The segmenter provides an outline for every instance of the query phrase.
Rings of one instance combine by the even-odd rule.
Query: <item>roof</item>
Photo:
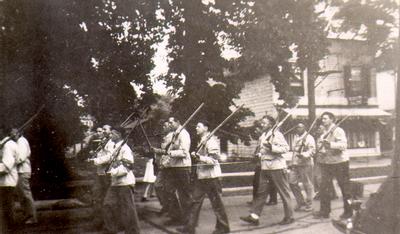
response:
[[[344,108],[337,107],[333,108],[329,107],[317,107],[316,110],[316,115],[319,116],[324,112],[327,112],[325,111],[331,112],[337,116],[363,117],[389,117],[392,115],[391,114],[376,107],[342,107]],[[288,109],[283,109],[287,112],[290,113],[295,117],[307,117],[308,115],[308,108],[304,107],[299,107],[301,108],[293,109],[294,110]]]

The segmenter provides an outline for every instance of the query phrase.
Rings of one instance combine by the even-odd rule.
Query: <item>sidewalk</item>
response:
[[[240,196],[224,197],[223,199],[230,223],[231,233],[261,233],[266,234],[279,233],[292,234],[297,233],[318,234],[322,233],[327,234],[332,234],[341,233],[333,227],[330,219],[318,220],[320,219],[313,219],[311,212],[295,212],[295,216],[296,222],[293,224],[282,226],[276,224],[283,219],[283,209],[281,201],[275,206],[265,206],[261,217],[259,226],[252,226],[247,224],[239,219],[240,216],[248,215],[249,207],[246,202],[251,200],[251,196],[247,195],[245,196]],[[168,233],[178,233],[175,226],[170,227],[166,227],[162,224],[168,219],[165,217],[160,217],[157,212],[159,211],[160,207],[158,202],[154,200],[146,203],[138,203],[139,208],[147,211],[143,217],[144,221]],[[199,233],[212,233],[215,225],[215,215],[207,198],[204,203],[200,214],[199,225],[195,232]],[[332,208],[331,219],[338,219],[339,215],[343,212],[342,208],[343,204],[341,198],[332,201]],[[367,200],[370,194],[377,191],[379,184],[365,185],[364,200]],[[319,201],[315,201],[313,205],[315,211],[319,209]],[[292,204],[295,204],[294,199]]]

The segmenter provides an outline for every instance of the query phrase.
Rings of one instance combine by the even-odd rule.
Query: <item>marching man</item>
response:
[[[240,219],[253,225],[259,225],[259,219],[267,197],[268,191],[268,178],[270,178],[275,185],[283,201],[284,209],[284,219],[278,224],[283,225],[289,224],[294,222],[293,213],[290,196],[290,190],[287,175],[285,170],[287,169],[286,161],[282,154],[289,151],[289,147],[282,133],[278,130],[274,131],[273,127],[275,124],[275,120],[271,116],[267,115],[262,118],[261,122],[263,130],[263,134],[259,137],[259,152],[257,155],[261,162],[261,169],[259,181],[259,187],[255,199],[252,204],[252,208],[250,213],[248,216],[240,217]]]
[[[111,185],[108,189],[104,201],[103,212],[105,228],[108,233],[118,233],[119,230],[118,223],[122,224],[125,233],[130,234],[136,234],[140,233],[138,216],[134,199],[134,193],[135,177],[132,170],[134,161],[134,156],[132,151],[122,138],[121,133],[115,130],[111,130],[111,139],[115,145],[115,148],[111,157],[105,157],[109,158],[108,163],[111,163],[110,169],[106,172],[111,176]]]
[[[293,157],[289,179],[291,189],[295,197],[297,204],[295,211],[312,211],[312,203],[314,190],[313,187],[313,175],[312,171],[313,161],[312,157],[315,152],[315,141],[313,137],[305,130],[305,126],[303,123],[299,123],[296,127],[296,133],[294,137]],[[299,183],[302,183],[305,189],[306,193],[306,201],[304,198]]]
[[[209,129],[209,125],[207,121],[202,121],[197,124],[196,131],[201,139],[199,143],[200,148],[198,153],[192,151],[192,156],[198,159],[197,172],[197,177],[194,183],[194,190],[192,196],[193,201],[190,210],[188,223],[181,229],[178,230],[184,233],[194,234],[196,225],[198,221],[200,210],[206,195],[208,196],[217,219],[216,222],[216,228],[213,234],[229,233],[230,231],[228,219],[221,196],[222,189],[219,178],[222,175],[219,163],[220,155],[220,146],[215,136],[212,136],[207,140],[208,135],[210,134]]]
[[[25,137],[21,133],[18,129],[14,128],[11,131],[11,136],[17,145],[17,163],[18,177],[18,181],[16,189],[24,215],[23,221],[27,224],[32,224],[37,223],[37,214],[32,194],[30,185],[31,171],[31,167],[30,158],[31,152],[29,143]]]

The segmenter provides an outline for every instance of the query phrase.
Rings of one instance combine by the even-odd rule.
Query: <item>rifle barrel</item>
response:
[[[241,109],[244,105],[241,105],[233,112],[227,117],[215,128],[210,133],[206,138],[205,140],[201,142],[197,150],[196,151],[198,154],[201,149],[212,136],[227,122],[236,112]]]

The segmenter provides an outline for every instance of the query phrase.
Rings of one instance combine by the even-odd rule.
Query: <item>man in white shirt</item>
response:
[[[104,199],[106,193],[110,185],[110,178],[106,175],[105,168],[112,155],[114,149],[115,143],[110,139],[111,133],[111,125],[104,125],[103,128],[99,128],[99,132],[101,131],[101,135],[100,134],[97,136],[101,136],[101,142],[96,148],[103,146],[103,147],[94,152],[94,158],[90,158],[88,162],[93,162],[96,167],[97,172],[95,178],[92,188],[92,195],[93,211],[94,215],[93,224],[100,228],[103,224],[103,218],[101,214],[102,206]]]
[[[253,225],[259,225],[259,218],[260,216],[267,197],[269,184],[268,181],[270,178],[275,185],[282,199],[284,207],[284,219],[278,224],[282,225],[286,225],[294,222],[293,214],[293,210],[290,197],[290,190],[286,172],[287,164],[286,166],[286,161],[282,154],[289,151],[289,147],[282,133],[278,130],[273,131],[272,127],[275,125],[275,121],[271,116],[267,115],[263,117],[261,121],[264,133],[259,137],[259,151],[257,155],[261,163],[261,168],[259,186],[255,199],[252,204],[252,208],[250,213],[248,216],[240,217],[240,219]]]
[[[220,157],[220,149],[219,142],[214,135],[207,140],[208,135],[210,134],[209,129],[209,125],[207,121],[200,121],[197,125],[196,130],[197,134],[201,137],[198,147],[201,147],[198,153],[194,152],[191,154],[198,159],[197,164],[196,176],[194,184],[193,199],[189,215],[189,220],[183,229],[178,229],[179,232],[194,234],[196,225],[198,221],[201,208],[206,194],[212,205],[212,207],[216,216],[216,225],[213,234],[218,234],[229,233],[230,229],[227,215],[222,200],[222,191],[221,184],[219,179],[222,175],[221,168],[219,163]],[[199,145],[203,143],[203,147]]]
[[[18,182],[17,159],[17,143],[11,138],[7,137],[1,141],[0,146],[3,148],[0,148],[1,152],[0,163],[0,233],[13,233],[14,218],[13,203],[13,196]]]
[[[179,201],[181,205],[181,210],[178,206],[174,211],[176,214],[172,217],[178,217],[180,212],[182,217],[178,219],[174,218],[164,223],[166,225],[178,225],[187,223],[188,219],[188,214],[191,202],[191,185],[190,180],[191,168],[190,145],[191,143],[190,136],[186,129],[183,130],[179,120],[171,116],[168,120],[171,131],[174,131],[173,135],[177,134],[175,138],[166,145],[165,149],[159,149],[155,148],[153,149],[155,153],[163,155],[161,160],[164,168],[163,173],[165,176],[167,190],[171,193],[178,192]]]
[[[17,145],[17,168],[19,177],[18,182],[16,189],[21,206],[24,216],[23,220],[27,224],[32,224],[37,223],[37,214],[36,209],[34,205],[34,201],[31,190],[30,184],[31,172],[32,172],[30,159],[31,153],[30,146],[28,141],[22,134],[18,129],[14,128],[11,131],[11,136]]]
[[[294,137],[293,151],[293,155],[291,165],[291,169],[289,177],[289,181],[291,189],[295,197],[297,204],[295,211],[312,211],[312,203],[314,190],[312,181],[313,161],[313,156],[315,152],[315,141],[313,137],[305,131],[305,125],[302,123],[298,123],[296,127],[296,133]],[[304,199],[299,183],[302,183],[306,192],[306,199]]]
[[[314,217],[319,219],[322,218],[329,218],[331,210],[331,205],[330,186],[332,183],[333,178],[336,178],[343,196],[344,213],[339,217],[342,219],[347,219],[352,217],[353,212],[348,199],[351,199],[350,186],[349,161],[349,157],[346,152],[347,146],[347,138],[344,130],[335,124],[335,117],[333,113],[329,112],[325,112],[321,115],[322,123],[324,129],[323,134],[317,139],[317,148],[318,160],[320,164],[321,172],[320,204],[320,208],[319,212],[315,213]]]
[[[107,163],[112,163],[109,170],[107,172],[111,177],[111,185],[108,189],[104,199],[103,212],[105,227],[106,231],[110,233],[117,233],[119,230],[118,223],[122,224],[125,233],[130,234],[140,234],[139,222],[134,199],[134,193],[133,189],[135,184],[135,177],[132,170],[134,161],[134,156],[132,151],[128,145],[123,140],[120,132],[113,130],[111,132],[111,139],[114,143],[114,150]]]

